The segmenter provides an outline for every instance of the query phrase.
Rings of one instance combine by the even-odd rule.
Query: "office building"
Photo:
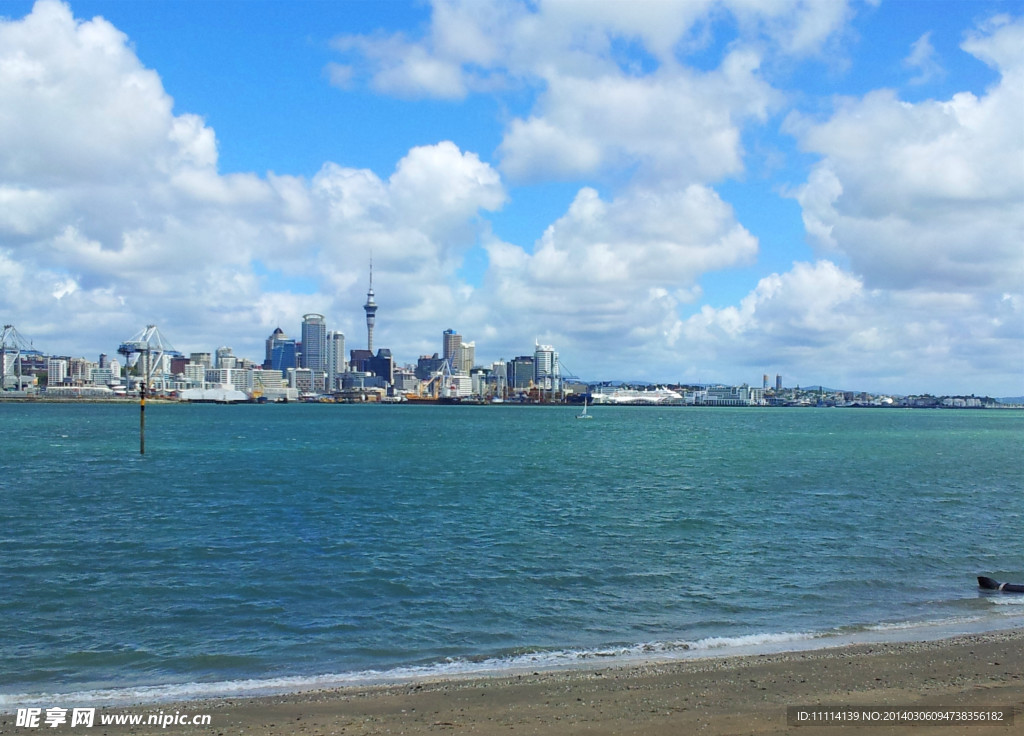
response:
[[[327,333],[323,315],[311,313],[304,315],[301,330],[302,355],[301,359],[302,367],[307,368],[316,373],[323,373],[326,369],[326,351]]]
[[[215,367],[219,369],[230,369],[235,367],[237,359],[233,354],[233,349],[230,347],[219,347],[216,351],[216,363]]]
[[[345,352],[345,335],[339,331],[327,331],[326,356],[327,390],[332,392],[340,388],[338,379],[347,369],[347,362]]]
[[[519,356],[510,361],[506,365],[507,385],[510,391],[525,391],[531,387],[534,377],[534,358],[531,356]]]
[[[300,395],[312,393],[314,389],[313,378],[313,372],[307,368],[297,368],[295,369],[290,369],[287,374],[290,387],[296,389]]]
[[[47,386],[54,386],[62,385],[67,377],[68,363],[64,359],[54,358],[49,358],[46,363],[47,369]]]
[[[545,392],[558,392],[560,388],[560,376],[558,354],[552,346],[536,343],[534,357],[534,383],[536,387]]]
[[[266,357],[263,365],[264,369],[281,371],[285,375],[289,369],[298,367],[299,350],[295,340],[288,338],[278,326],[266,342]]]
[[[273,357],[274,349],[283,342],[288,340],[287,336],[280,327],[277,327],[265,342],[265,359],[263,365],[264,369],[270,369],[273,361]]]
[[[382,348],[377,351],[377,354],[364,361],[364,370],[378,377],[389,385],[394,384],[394,361],[390,350],[386,348]]]
[[[92,370],[91,377],[91,384],[99,386],[105,386],[113,384],[118,380],[118,376],[113,371],[110,367],[97,367]]]
[[[459,372],[465,374],[470,374],[475,363],[475,342],[465,342],[460,345],[459,356]]]
[[[443,351],[442,355],[443,359],[448,361],[450,369],[454,374],[460,371],[461,345],[462,337],[452,329],[448,329],[443,332]]]
[[[441,370],[445,360],[436,352],[431,356],[420,356],[417,362],[415,373],[416,377],[421,380],[429,380],[437,371]]]

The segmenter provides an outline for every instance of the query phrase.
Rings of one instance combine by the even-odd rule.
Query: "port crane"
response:
[[[119,345],[118,352],[126,358],[126,386],[128,382],[127,376],[129,368],[135,367],[141,359],[142,363],[140,369],[141,379],[147,387],[155,389],[158,377],[160,390],[166,390],[164,362],[165,357],[180,357],[181,353],[174,349],[155,325],[149,325],[144,329]]]
[[[453,397],[457,389],[453,384],[453,375],[449,360],[445,359],[439,369],[433,373],[426,385],[425,390],[433,399]]]
[[[28,353],[39,355],[39,351],[35,350],[13,326],[8,324],[3,326],[3,330],[0,334],[0,390],[22,390],[22,356]]]

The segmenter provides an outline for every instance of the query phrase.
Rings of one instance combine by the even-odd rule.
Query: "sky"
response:
[[[295,0],[0,1],[0,319],[45,353],[95,358],[152,324],[183,354],[231,346],[237,355],[263,361],[265,340],[277,326],[298,338],[303,314],[316,312],[354,348],[367,347],[364,311],[371,261],[377,313],[374,342],[405,364],[442,350],[442,332],[450,327],[474,344],[479,365],[532,353],[537,341],[556,347],[565,372],[583,379],[760,385],[763,373],[784,382],[880,393],[1024,395],[1024,2],[808,0],[436,0],[432,2]]]

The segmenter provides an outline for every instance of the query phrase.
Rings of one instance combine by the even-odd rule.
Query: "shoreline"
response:
[[[146,735],[161,733],[211,734],[242,733],[255,735],[404,733],[413,735],[443,732],[490,733],[510,731],[548,735],[581,733],[662,735],[686,733],[731,734],[836,733],[835,726],[793,726],[786,721],[788,706],[877,706],[950,710],[1012,708],[1013,725],[973,725],[984,733],[1024,733],[1024,628],[925,640],[855,644],[810,650],[655,661],[499,674],[425,678],[398,684],[335,687],[285,694],[96,708],[98,714],[210,714],[210,725],[166,728],[159,725],[107,726],[112,732]],[[958,733],[947,725],[872,726],[866,733]],[[0,715],[0,732],[29,733],[39,729],[16,728],[13,714]],[[75,704],[53,702],[41,706],[71,707]]]

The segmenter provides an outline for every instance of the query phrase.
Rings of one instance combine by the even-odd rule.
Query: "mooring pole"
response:
[[[140,454],[145,454],[145,407],[146,385],[144,380],[140,385]]]

